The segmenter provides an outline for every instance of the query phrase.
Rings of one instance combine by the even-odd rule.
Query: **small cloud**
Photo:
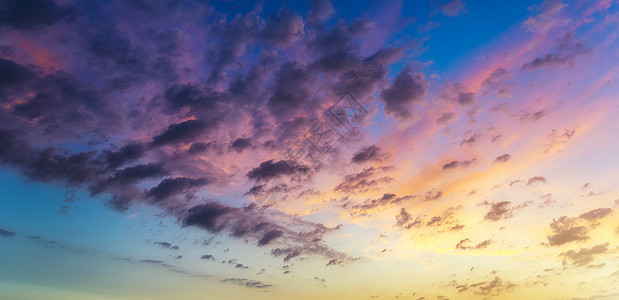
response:
[[[179,248],[179,246],[173,245],[171,243],[165,242],[154,242],[153,244],[160,246],[163,248],[175,250],[178,250]]]
[[[436,119],[436,124],[443,125],[441,124],[445,124],[450,121],[455,117],[455,113],[453,112],[444,112],[440,117]]]
[[[467,11],[465,3],[461,0],[452,0],[442,6],[440,9],[443,14],[449,17],[452,17],[460,15],[465,14]]]
[[[491,203],[491,208],[488,212],[485,217],[485,220],[496,221],[513,217],[511,202],[507,201],[503,201],[501,202],[495,203]]]
[[[354,154],[351,160],[354,163],[362,163],[370,161],[375,162],[381,162],[388,158],[389,154],[383,152],[378,146],[372,145],[363,148]]]
[[[558,219],[554,219],[550,226],[554,234],[547,236],[548,241],[550,246],[558,246],[567,243],[575,241],[583,241],[589,239],[588,230],[586,226],[579,225],[577,218],[568,218],[567,216],[563,216]]]
[[[7,237],[11,237],[15,236],[16,233],[14,232],[3,229],[0,229],[0,236]]]
[[[609,243],[600,244],[595,246],[591,248],[582,248],[578,251],[570,250],[566,252],[562,252],[559,256],[560,257],[571,260],[573,265],[579,267],[584,266],[593,261],[594,256],[600,255],[606,253],[609,249],[608,250]]]
[[[469,166],[475,162],[478,159],[474,158],[470,160],[456,161],[452,161],[443,165],[442,169],[445,171],[451,169],[461,168],[465,168]]]
[[[268,288],[273,286],[272,284],[268,284],[260,281],[251,280],[242,278],[227,278],[220,281],[223,282],[229,282],[242,286],[249,288],[262,289]]]
[[[537,182],[546,183],[547,181],[545,177],[539,176],[535,176],[528,179],[527,185],[529,185],[529,186]]]
[[[213,255],[206,254],[208,255],[203,255],[199,258],[206,260],[210,260],[214,261],[215,259]]]
[[[494,163],[500,163],[509,161],[511,159],[511,155],[509,154],[504,154],[495,158]]]
[[[591,221],[597,220],[598,219],[603,218],[608,215],[612,212],[612,209],[608,208],[598,208],[582,214],[578,218],[585,219]]]

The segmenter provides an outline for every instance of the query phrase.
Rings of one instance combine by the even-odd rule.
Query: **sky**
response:
[[[0,299],[600,299],[619,299],[619,24],[619,1],[475,1],[471,0],[389,1],[205,1],[137,0],[126,1],[0,0],[0,253]]]

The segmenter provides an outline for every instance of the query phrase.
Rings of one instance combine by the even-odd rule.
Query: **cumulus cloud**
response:
[[[570,260],[574,266],[581,267],[586,265],[593,261],[594,257],[608,252],[609,248],[608,249],[609,243],[602,243],[604,244],[599,244],[590,248],[581,248],[578,251],[572,250],[560,253],[559,256],[565,259]]]
[[[369,161],[376,162],[381,162],[389,157],[389,153],[385,153],[379,147],[374,145],[363,147],[363,148],[354,154],[351,160],[354,163],[361,163]]]
[[[413,103],[422,101],[427,91],[428,83],[422,73],[413,73],[407,66],[397,75],[391,86],[383,90],[381,94],[381,98],[385,103],[385,110],[390,113],[402,118],[407,118],[411,116],[411,110],[410,105]]]
[[[580,225],[575,218],[570,218],[563,216],[558,219],[554,219],[550,226],[553,232],[553,234],[547,236],[548,241],[550,246],[558,246],[567,243],[575,241],[582,241],[587,240],[591,237],[588,234],[588,229],[585,225]]]
[[[166,249],[177,250],[179,250],[179,246],[173,245],[171,243],[167,242],[154,242],[154,244]]]
[[[15,236],[16,233],[8,230],[2,229],[0,227],[0,236],[7,237],[11,237]]]
[[[474,158],[470,160],[457,161],[457,160],[444,164],[442,168],[444,172],[445,171],[451,169],[461,168],[465,168],[469,166],[475,162],[478,159]]]
[[[545,177],[539,176],[535,176],[530,178],[529,178],[526,184],[530,186],[537,182],[546,183],[547,181]]]
[[[509,154],[504,154],[495,158],[494,163],[501,163],[509,161],[511,159],[511,155]]]

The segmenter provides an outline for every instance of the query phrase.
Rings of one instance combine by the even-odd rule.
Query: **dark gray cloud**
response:
[[[49,0],[5,0],[0,3],[0,24],[17,29],[26,30],[31,30],[46,26],[49,26],[59,22],[74,22],[79,16],[79,12],[75,7],[68,5],[61,5]]]
[[[294,115],[299,109],[308,104],[311,97],[309,87],[315,79],[311,72],[307,70],[305,66],[295,60],[291,62],[287,62],[281,65],[278,71],[275,75],[275,79],[272,96],[268,100],[267,105],[271,113],[280,120],[287,119],[290,115]]]
[[[388,158],[389,154],[382,151],[379,147],[374,145],[364,147],[354,154],[351,160],[354,163],[361,163],[369,161],[376,162],[381,162]]]
[[[175,124],[171,124],[167,129],[160,134],[154,137],[152,142],[153,146],[173,145],[174,144],[184,142],[182,143],[187,143],[191,141],[200,135],[208,129],[214,126],[214,123],[207,122],[200,120],[188,120],[183,122]]]
[[[206,260],[212,260],[214,261],[215,259],[213,255],[209,255],[207,254],[208,255],[203,255],[199,258]]]
[[[306,173],[310,170],[308,166],[298,164],[294,161],[290,160],[282,160],[275,162],[271,160],[263,162],[257,167],[253,169],[246,174],[249,179],[259,179],[268,180],[279,176],[286,175],[291,175],[297,173]]]
[[[457,161],[457,160],[444,164],[442,168],[444,172],[445,171],[451,169],[461,168],[465,168],[469,166],[475,162],[478,159],[474,158],[470,160]]]
[[[270,243],[280,237],[284,234],[284,232],[280,230],[270,230],[265,233],[262,238],[258,241],[258,245],[261,246],[266,245]]]
[[[143,144],[135,143],[131,143],[133,144],[128,144],[116,151],[104,150],[104,157],[106,161],[107,161],[111,168],[116,168],[121,166],[126,163],[131,162],[140,158],[143,156],[146,150]]]
[[[509,154],[504,154],[495,158],[494,163],[500,163],[509,161],[511,159],[511,155]]]
[[[304,21],[299,15],[285,8],[281,8],[278,13],[267,18],[265,25],[260,34],[261,38],[266,40],[277,46],[286,46],[303,37],[304,35]]]
[[[216,202],[208,202],[208,203],[195,206],[189,209],[183,220],[183,226],[196,226],[212,232],[219,232],[225,225],[218,223],[218,219],[223,216],[238,210],[238,208],[234,208],[220,204]]]
[[[238,152],[242,152],[242,151],[247,149],[251,147],[252,146],[251,139],[249,138],[238,138],[231,143],[231,148]]]
[[[202,186],[207,185],[210,181],[206,178],[197,178],[178,177],[174,178],[169,178],[162,181],[156,186],[148,190],[146,194],[147,196],[152,198],[156,201],[161,201],[166,200],[176,195],[190,191]]]
[[[0,236],[7,237],[11,237],[15,236],[16,233],[8,230],[2,229],[0,227]]]
[[[391,86],[385,89],[381,93],[381,98],[385,103],[385,110],[390,113],[402,118],[407,118],[411,116],[410,108],[410,104],[422,101],[427,91],[428,83],[422,73],[418,73],[412,74],[412,71],[406,66],[396,77]]]
[[[0,88],[8,87],[13,86],[20,85],[25,83],[36,76],[34,72],[30,71],[29,69],[13,61],[0,58]]]
[[[153,244],[161,247],[167,249],[175,250],[179,250],[179,246],[173,245],[171,243],[167,242],[154,242]]]
[[[167,170],[161,165],[154,163],[150,163],[148,164],[141,164],[125,168],[117,171],[111,179],[110,177],[110,181],[114,182],[123,183],[131,183],[148,178],[154,178],[163,176],[168,175]]]

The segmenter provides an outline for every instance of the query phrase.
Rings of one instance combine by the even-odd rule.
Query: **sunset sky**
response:
[[[0,0],[0,299],[558,299],[619,299],[619,1],[474,1],[470,0],[370,1],[201,1],[145,0],[86,1],[76,0]]]

